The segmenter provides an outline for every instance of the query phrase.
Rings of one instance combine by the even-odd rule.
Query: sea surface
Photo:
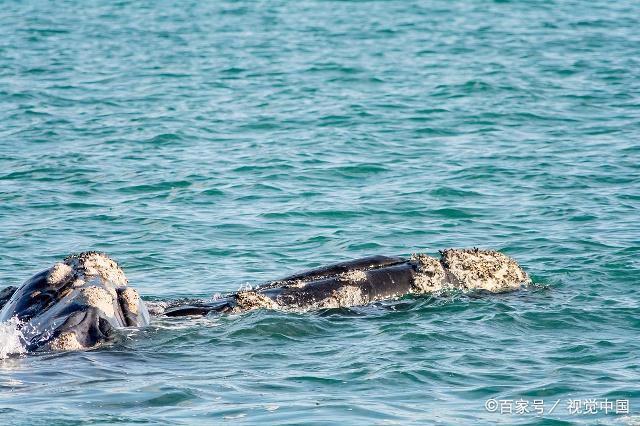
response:
[[[120,331],[119,342],[93,351],[12,355],[15,327],[0,324],[0,423],[9,425],[140,424],[230,424],[319,425],[638,424],[640,417],[640,3],[635,1],[317,1],[48,1],[3,1],[0,10],[0,287],[18,284],[72,252],[97,249],[114,256],[146,300],[210,297],[323,264],[375,254],[406,255],[452,247],[494,247],[516,258],[531,275],[536,286],[504,295],[460,294],[404,298],[363,307],[296,314],[261,310],[239,315],[178,319],[156,318],[149,327]],[[489,401],[527,401],[529,414],[501,413]],[[613,412],[588,413],[585,400],[614,401]],[[570,400],[582,400],[582,414],[569,414]],[[619,401],[629,401],[628,414],[615,412]],[[544,415],[534,413],[533,401],[544,402]]]

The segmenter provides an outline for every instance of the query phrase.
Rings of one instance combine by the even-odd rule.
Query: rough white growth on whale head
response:
[[[132,313],[137,315],[140,311],[140,307],[141,299],[138,292],[134,288],[128,287],[122,291],[120,295],[122,303],[126,304],[127,309]]]
[[[436,292],[442,289],[445,285],[445,272],[441,263],[433,257],[423,254],[416,253],[411,256],[410,261],[416,265],[416,272],[414,279],[413,291],[419,294]]]
[[[73,270],[71,266],[65,263],[58,262],[49,271],[47,276],[47,280],[48,284],[54,287],[59,287],[68,282],[73,276]]]
[[[513,291],[530,282],[530,278],[515,260],[504,254],[494,250],[470,249],[448,249],[441,252],[442,257],[441,262],[445,269],[460,283],[456,283],[468,290],[484,290],[495,293]]]
[[[65,259],[64,263],[72,268],[78,277],[84,276],[84,279],[88,281],[92,277],[101,277],[104,281],[112,283],[116,286],[126,286],[128,281],[123,271],[114,260],[102,253],[94,252],[86,252],[70,256]]]
[[[78,341],[76,333],[72,332],[64,332],[54,339],[47,344],[48,349],[52,351],[69,351],[87,349]]]
[[[91,286],[82,289],[81,294],[78,301],[90,306],[100,309],[103,313],[109,317],[115,317],[115,310],[114,306],[115,296],[103,288],[95,286]]]

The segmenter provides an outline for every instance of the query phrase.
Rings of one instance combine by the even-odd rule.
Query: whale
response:
[[[470,249],[452,249],[440,250],[440,259],[421,253],[414,254],[407,258],[376,255],[334,264],[304,271],[248,289],[226,295],[211,302],[185,301],[173,306],[169,305],[162,313],[166,316],[206,315],[211,312],[238,313],[259,308],[292,311],[305,311],[358,306],[410,295],[435,294],[453,290],[498,293],[514,291],[531,282],[530,277],[514,259],[498,251],[474,248]]]
[[[146,306],[135,289],[129,286],[125,274],[115,261],[104,254],[95,252],[85,252],[69,256],[48,269],[38,273],[16,288],[6,288],[0,295],[0,322],[13,319],[18,325],[26,351],[46,350],[54,351],[77,350],[91,348],[112,340],[115,329],[127,327],[139,327],[149,324],[150,317]]]
[[[84,252],[70,256],[34,276],[18,287],[7,287],[0,292],[0,322],[13,319],[17,322],[27,351],[61,351],[91,349],[113,340],[116,329],[131,327],[141,327],[149,324],[152,316],[183,317],[222,314],[238,314],[257,309],[268,309],[301,312],[360,306],[410,295],[438,294],[449,291],[501,293],[514,291],[532,282],[530,277],[514,259],[499,251],[475,248],[441,250],[439,259],[420,252],[407,257],[375,255],[314,268],[205,301],[184,299],[147,305],[136,290],[130,286],[123,271],[114,260],[104,253]]]

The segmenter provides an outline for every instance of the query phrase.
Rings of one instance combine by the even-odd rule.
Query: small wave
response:
[[[9,357],[9,355],[22,354],[26,352],[26,348],[23,342],[24,338],[18,327],[21,322],[15,317],[7,321],[0,323],[0,359],[4,359]]]

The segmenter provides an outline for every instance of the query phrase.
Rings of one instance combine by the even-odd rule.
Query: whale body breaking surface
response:
[[[499,293],[513,291],[531,282],[529,276],[511,257],[494,250],[470,249],[447,249],[440,252],[440,259],[424,254],[414,254],[410,258],[381,256],[367,257],[308,270],[246,290],[235,292],[210,302],[182,300],[148,308],[135,289],[129,285],[126,276],[117,263],[104,253],[86,252],[69,256],[50,268],[35,275],[18,287],[8,287],[0,291],[0,323],[10,322],[15,323],[26,351],[60,351],[89,349],[112,340],[115,328],[148,326],[151,317],[149,313],[171,317],[205,315],[212,313],[240,313],[256,309],[273,309],[298,312],[365,305],[372,302],[394,299],[409,294],[436,294],[445,290],[480,291]]]

